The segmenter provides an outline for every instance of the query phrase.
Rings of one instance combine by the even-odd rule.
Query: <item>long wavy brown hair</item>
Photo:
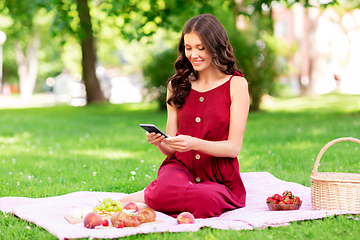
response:
[[[170,105],[174,104],[177,108],[181,108],[185,101],[185,97],[191,92],[191,86],[190,79],[196,80],[198,77],[198,73],[193,69],[192,65],[185,55],[184,35],[193,32],[198,34],[205,48],[212,56],[212,64],[222,72],[228,75],[232,75],[236,72],[241,73],[236,66],[236,61],[231,44],[229,43],[227,34],[223,26],[213,14],[202,14],[194,17],[188,20],[184,26],[178,46],[178,56],[174,65],[175,67],[175,74],[168,80],[168,84],[170,84],[172,89],[172,95],[168,98],[167,103]]]

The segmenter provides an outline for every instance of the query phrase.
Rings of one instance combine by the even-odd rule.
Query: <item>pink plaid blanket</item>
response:
[[[88,229],[84,227],[83,223],[75,224],[70,224],[65,218],[71,210],[86,209],[91,209],[98,203],[98,199],[109,198],[119,199],[124,193],[94,192],[76,192],[60,196],[36,199],[21,197],[6,197],[0,198],[0,210],[5,213],[12,213],[20,218],[33,223],[45,229],[60,239],[71,238],[116,238],[140,233],[169,232],[197,231],[203,227],[211,227],[217,229],[233,229],[237,230],[259,228],[263,228],[269,226],[283,226],[293,221],[323,218],[327,216],[349,213],[344,211],[316,211],[312,210],[311,203],[310,188],[292,182],[288,182],[278,179],[268,172],[251,172],[247,173],[240,173],[247,191],[247,198],[246,207],[227,212],[218,217],[203,219],[196,219],[195,224],[184,224],[178,225],[176,219],[166,215],[160,212],[156,212],[156,216],[157,223],[139,226],[134,228],[127,228],[119,229],[115,228],[97,229]],[[303,200],[303,204],[299,210],[291,211],[270,211],[266,204],[266,198],[276,193],[281,193],[286,190],[291,190],[294,195],[298,196]]]

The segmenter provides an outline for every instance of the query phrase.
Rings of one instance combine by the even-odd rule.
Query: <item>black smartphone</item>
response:
[[[141,127],[146,130],[146,131],[150,133],[152,132],[159,133],[164,136],[166,137],[164,138],[168,138],[169,136],[167,135],[157,127],[153,124],[140,124],[140,128]]]

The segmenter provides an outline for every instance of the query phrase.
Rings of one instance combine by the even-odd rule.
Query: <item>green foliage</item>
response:
[[[160,109],[165,111],[166,107],[166,89],[167,91],[166,85],[167,81],[175,72],[174,67],[174,63],[177,57],[177,51],[175,47],[166,51],[156,54],[148,64],[144,66],[143,71],[144,76],[146,76],[148,93],[150,95],[155,95],[156,99],[159,103]]]
[[[15,57],[15,51],[12,39],[8,37],[3,47],[3,83],[7,82],[12,84],[14,83],[18,83],[17,66],[17,65]]]
[[[253,15],[251,27],[250,29],[238,31],[230,31],[229,35],[229,39],[234,49],[235,56],[238,62],[238,66],[243,72],[249,83],[249,91],[251,99],[250,109],[253,111],[258,111],[263,97],[266,94],[276,94],[276,86],[280,77],[286,74],[288,70],[287,61],[294,51],[292,46],[288,46],[286,42],[273,36],[272,33],[271,24],[271,20],[257,15]]]
[[[3,47],[4,73],[4,77],[3,81],[14,84],[18,84],[19,80],[18,75],[18,71],[14,46],[15,41],[19,42],[25,55],[28,50],[28,46],[36,35],[40,38],[41,46],[37,55],[39,63],[35,92],[42,92],[44,83],[47,78],[56,76],[62,69],[60,45],[60,38],[49,35],[49,28],[53,18],[53,14],[46,11],[45,6],[50,1],[42,0],[37,0],[34,2],[12,0],[6,2],[0,9],[0,19],[5,20],[0,22],[0,30],[4,31],[7,35],[7,39]]]

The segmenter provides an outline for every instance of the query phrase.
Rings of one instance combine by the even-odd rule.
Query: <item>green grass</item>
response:
[[[164,130],[166,123],[166,113],[157,111],[155,104],[143,104],[97,105],[82,107],[65,106],[25,109],[0,109],[0,197],[9,196],[34,197],[35,198],[55,196],[77,191],[101,191],[130,193],[145,188],[156,176],[157,170],[165,157],[147,142],[143,130],[139,127],[139,123],[154,123]],[[240,172],[266,171],[281,179],[310,186],[310,176],[316,156],[324,145],[335,138],[350,136],[360,139],[360,96],[350,95],[329,94],[315,97],[276,99],[263,105],[261,112],[250,112],[242,150],[239,156]],[[206,228],[194,233],[170,233],[128,236],[124,239],[220,239],[286,239],[290,237],[296,239],[353,239],[360,234],[360,225],[359,216],[338,216],[317,220],[296,222],[284,227],[245,231],[225,231]],[[340,142],[330,147],[321,159],[318,171],[329,172],[360,172],[359,145],[351,142]],[[57,239],[45,230],[11,215],[0,213],[0,239]]]

